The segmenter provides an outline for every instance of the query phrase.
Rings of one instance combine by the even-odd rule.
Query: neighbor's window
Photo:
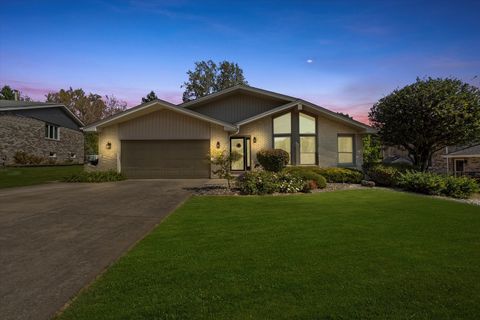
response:
[[[59,127],[51,124],[46,124],[45,127],[45,137],[49,139],[59,140]]]
[[[274,149],[281,149],[289,153],[290,157],[291,158],[291,113],[287,113],[273,119],[273,135]],[[290,159],[289,162],[292,160]]]
[[[312,165],[316,164],[316,118],[303,113],[299,113],[299,123],[300,145],[300,164],[305,165]]]
[[[353,165],[354,163],[354,136],[352,135],[339,135],[338,138],[338,163],[342,165]]]

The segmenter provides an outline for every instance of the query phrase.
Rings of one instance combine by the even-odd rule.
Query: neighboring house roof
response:
[[[49,103],[26,101],[4,100],[0,100],[0,112],[10,112],[19,110],[34,109],[56,108],[60,108],[64,110],[80,127],[84,126],[83,122],[63,104]]]
[[[442,156],[446,158],[461,157],[480,157],[480,144],[477,144],[466,148],[449,153],[447,153],[449,154]]]
[[[137,116],[148,114],[148,112],[157,110],[166,109],[193,117],[202,120],[222,126],[228,131],[236,131],[236,126],[226,122],[218,120],[194,111],[180,107],[163,100],[158,99],[140,105],[127,110],[91,124],[83,128],[84,131],[95,131],[99,128],[121,122],[128,119],[129,117],[134,115]]]

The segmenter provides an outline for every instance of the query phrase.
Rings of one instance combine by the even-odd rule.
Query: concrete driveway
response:
[[[53,184],[0,190],[0,319],[49,319],[86,285],[134,244],[144,236],[167,215],[187,198],[189,194],[183,187],[201,186],[206,180],[128,180],[123,182],[95,184]]]

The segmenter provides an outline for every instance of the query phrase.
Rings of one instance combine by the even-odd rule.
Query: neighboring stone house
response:
[[[29,164],[71,164],[84,162],[84,140],[83,133],[80,129],[84,124],[63,105],[33,102],[0,100],[0,164],[5,166]],[[27,162],[18,160],[21,154]]]
[[[431,167],[433,171],[441,173],[457,175],[468,175],[476,178],[480,178],[480,143],[468,146],[458,146],[448,147],[434,154],[432,158],[432,165]]]
[[[480,144],[472,144],[474,145],[460,146],[450,146],[434,153],[432,157],[429,169],[434,172],[445,174],[450,174],[458,176],[465,175],[477,178],[480,178]],[[385,147],[383,151],[383,157],[389,162],[410,162],[407,151],[401,147]]]

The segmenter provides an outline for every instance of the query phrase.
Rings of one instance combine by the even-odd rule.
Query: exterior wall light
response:
[[[106,147],[106,149],[111,149],[112,144],[110,143],[112,142],[107,142]]]
[[[255,137],[253,137],[253,143],[256,143],[257,142],[257,138]]]
[[[216,143],[216,148],[219,149],[220,149],[220,143],[218,140]]]

